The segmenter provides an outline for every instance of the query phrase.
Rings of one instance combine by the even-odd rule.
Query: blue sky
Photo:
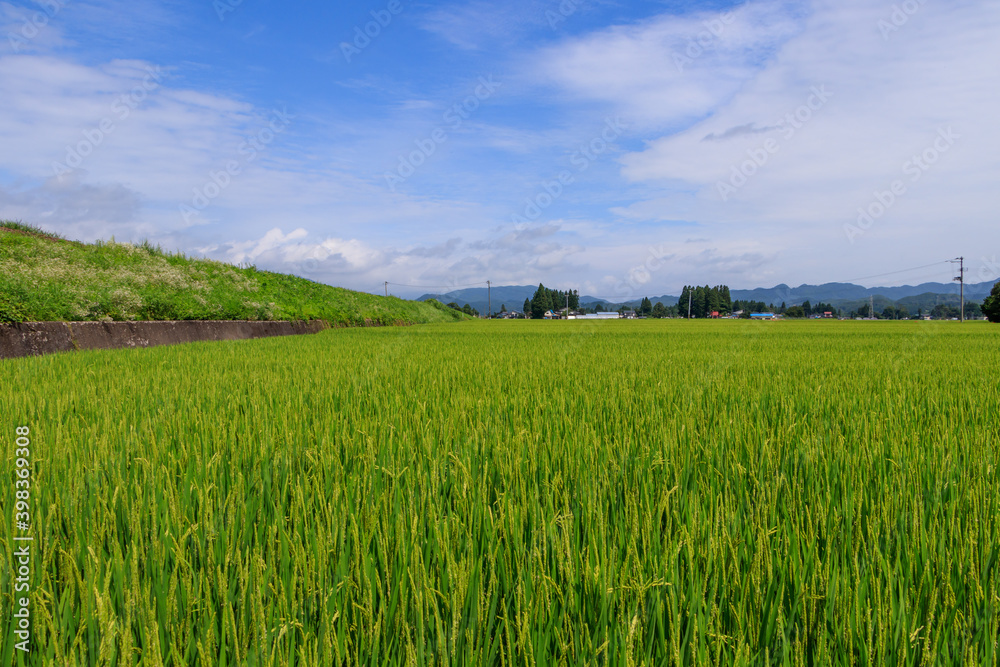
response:
[[[421,3],[406,0],[288,5],[266,0],[132,1],[48,0],[0,5],[0,217],[25,220],[79,239],[151,240],[168,247],[375,293],[388,280],[400,296],[484,282],[559,286],[601,296],[675,295],[685,283],[726,283],[736,288],[852,280],[966,255],[973,282],[999,279],[1000,136],[995,119],[1000,98],[1000,4],[962,1],[635,2],[591,0]],[[858,282],[891,285],[950,279],[953,269],[944,265]]]

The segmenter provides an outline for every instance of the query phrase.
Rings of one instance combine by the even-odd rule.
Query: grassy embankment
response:
[[[450,322],[467,318],[440,304],[407,301],[392,297],[386,298],[325,285],[294,276],[268,272],[166,252],[147,243],[139,244],[108,242],[85,244],[67,240],[27,225],[0,221],[0,323],[31,321],[226,320],[325,320],[334,326],[346,325]]]

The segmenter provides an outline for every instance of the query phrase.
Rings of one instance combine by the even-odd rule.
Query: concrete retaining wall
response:
[[[0,359],[40,355],[78,350],[148,347],[200,341],[240,340],[276,336],[314,334],[329,327],[324,321],[273,322],[269,321],[146,321],[140,322],[44,322],[0,325]]]

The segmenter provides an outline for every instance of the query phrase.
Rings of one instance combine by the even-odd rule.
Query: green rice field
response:
[[[314,336],[0,360],[0,423],[6,472],[0,491],[0,665],[30,664],[14,646],[15,454],[16,427],[31,429],[31,665],[990,665],[1000,663],[1000,327],[984,323],[652,321],[598,322],[471,322],[394,328],[330,330]]]

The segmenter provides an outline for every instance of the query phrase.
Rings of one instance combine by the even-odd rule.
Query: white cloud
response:
[[[546,9],[549,4],[541,0],[509,0],[503,3],[487,2],[483,0],[475,0],[461,4],[455,3],[441,7],[437,7],[422,18],[421,23],[424,29],[441,37],[456,47],[466,50],[475,50],[503,44],[508,45],[525,32],[546,23]]]
[[[1000,23],[1000,10],[984,11],[982,7],[927,6],[887,43],[876,27],[886,8],[820,2],[804,33],[786,44],[773,63],[744,87],[740,94],[710,118],[681,133],[655,141],[648,150],[625,157],[625,175],[634,180],[680,180],[704,187],[710,199],[717,198],[717,182],[726,182],[733,169],[761,150],[769,138],[779,149],[735,197],[750,202],[769,201],[772,219],[800,220],[803,214],[818,221],[830,218],[823,206],[802,206],[801,198],[828,205],[856,198],[901,176],[904,161],[934,144],[938,130],[952,128],[961,136],[952,153],[931,169],[925,184],[935,180],[942,185],[924,194],[926,200],[938,200],[937,213],[956,204],[946,191],[982,169],[995,169],[999,134],[995,129],[992,112],[1000,101],[1000,90],[981,74],[983,62],[1000,62],[1000,50],[993,36]],[[829,100],[776,128],[779,122],[817,99],[813,92],[819,88],[829,91]],[[746,127],[774,128],[763,132],[735,134],[724,140],[705,141],[706,137],[721,136]],[[992,192],[981,192],[992,201]],[[978,25],[970,24],[972,12]]]
[[[801,278],[813,282],[878,273],[888,258],[910,266],[995,245],[1000,142],[994,118],[1000,95],[993,63],[1000,62],[1000,7],[982,2],[925,3],[896,30],[884,33],[878,21],[892,20],[893,6],[859,1],[749,2],[728,13],[665,15],[564,38],[581,20],[551,32],[544,19],[551,2],[528,0],[503,6],[481,2],[437,7],[410,17],[456,46],[485,73],[505,71],[502,88],[456,129],[444,120],[444,111],[473,92],[479,72],[429,82],[375,69],[360,83],[334,82],[335,95],[312,91],[287,128],[250,161],[239,146],[269,124],[271,106],[185,83],[194,65],[181,59],[169,66],[132,58],[100,62],[69,43],[55,22],[19,55],[0,45],[0,216],[38,223],[75,238],[150,238],[156,243],[369,290],[388,280],[399,283],[552,283],[605,295],[645,271],[635,294],[665,294],[688,282],[728,282],[737,288]],[[939,129],[960,136],[853,245],[843,228],[895,180],[905,179],[904,162],[934,145]],[[112,2],[74,4],[88,31],[134,27],[141,38],[177,19],[169,11],[144,24],[140,8],[114,15]],[[449,136],[397,193],[389,192],[381,177],[441,126]],[[511,227],[507,222],[565,168],[575,180],[531,225]],[[618,114],[629,127],[585,172],[573,170],[572,156]],[[240,168],[208,205],[187,221],[178,210],[234,159]],[[763,149],[768,160],[723,199],[717,186]],[[73,152],[89,152],[73,172],[54,179],[53,163],[66,163]],[[645,268],[652,246],[671,258],[652,272]],[[19,21],[10,5],[0,4],[0,25]],[[825,87],[828,99],[806,111],[815,87]],[[98,140],[95,133],[106,120],[114,126]],[[371,102],[339,109],[343,99]],[[192,79],[212,76],[209,66]]]
[[[61,178],[54,177],[35,187],[0,187],[0,203],[4,218],[19,219],[65,234],[72,238],[104,238],[115,236],[122,240],[152,235],[156,230],[150,226],[138,223],[142,200],[139,194],[119,184],[94,185],[81,183],[76,176],[71,175]]]
[[[18,185],[0,189],[0,215],[52,225],[55,231],[86,240],[122,233],[126,229],[193,248],[205,245],[197,237],[227,235],[231,225],[248,235],[264,233],[289,214],[289,205],[309,228],[346,232],[363,230],[372,243],[391,225],[398,229],[390,236],[399,242],[414,231],[423,237],[434,220],[451,224],[474,217],[475,204],[398,195],[388,199],[386,189],[344,169],[333,169],[308,152],[330,153],[329,144],[300,151],[300,137],[309,137],[314,119],[291,119],[289,128],[260,150],[248,150],[244,143],[267,129],[274,112],[235,99],[174,86],[171,71],[147,62],[122,60],[88,67],[53,55],[0,56],[0,98],[5,101],[0,117],[0,171],[18,175]],[[181,204],[191,205],[195,190],[202,190],[234,160],[240,171],[208,206],[186,221],[179,210]],[[99,206],[94,202],[97,191],[105,194]],[[53,178],[65,166],[71,173]],[[149,81],[149,72],[157,72],[159,78]],[[190,231],[191,224],[204,228]]]
[[[612,105],[629,118],[650,128],[670,126],[700,118],[733,95],[762,68],[774,51],[801,28],[800,20],[787,2],[756,2],[745,4],[725,13],[702,12],[680,16],[666,14],[638,24],[611,27],[543,50],[536,55],[543,80],[553,83],[573,97]]]
[[[907,265],[999,240],[993,215],[999,200],[995,184],[1000,177],[1000,134],[994,125],[1000,90],[992,63],[1000,62],[1000,5],[975,2],[925,3],[896,30],[880,29],[880,21],[891,21],[895,5],[817,0],[802,25],[779,21],[781,40],[773,40],[764,20],[749,20],[749,7],[731,46],[775,48],[771,57],[761,63],[736,56],[733,49],[719,48],[690,79],[666,68],[653,72],[653,63],[666,61],[675,23],[667,17],[649,25],[608,30],[557,50],[548,69],[565,88],[597,98],[646,119],[649,125],[704,115],[621,159],[625,178],[654,188],[648,196],[613,210],[625,219],[640,222],[693,220],[712,237],[771,247],[774,264],[786,273],[820,278],[815,258],[823,258],[823,271],[830,280],[871,271],[860,267],[885,266],[886,256]],[[850,243],[843,228],[896,181],[904,182],[906,190],[864,234]],[[939,158],[916,178],[912,158],[925,153]],[[730,269],[742,285],[757,274],[733,260]],[[827,101],[816,104],[819,88],[829,92]],[[740,167],[751,176],[729,180]],[[754,9],[765,16],[779,5]]]

